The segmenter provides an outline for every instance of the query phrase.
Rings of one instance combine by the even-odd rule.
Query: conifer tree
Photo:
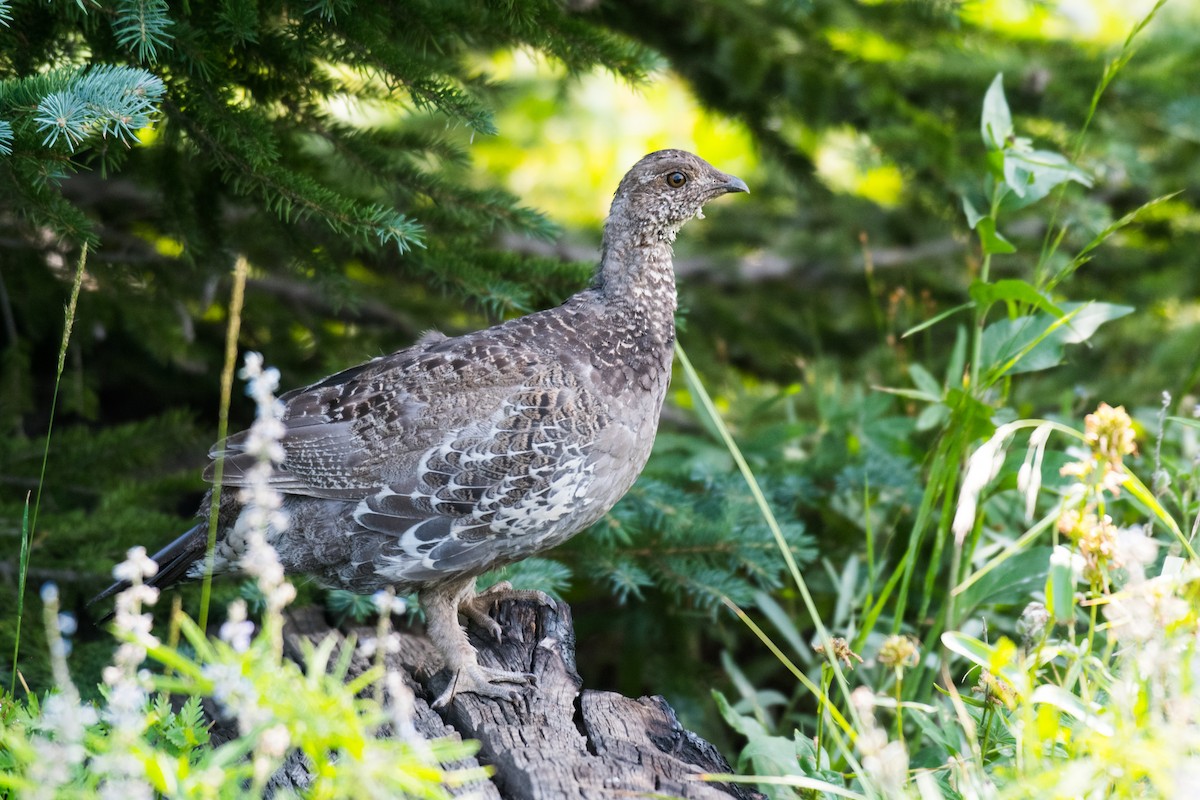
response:
[[[407,344],[424,326],[478,325],[455,309],[467,305],[494,319],[551,303],[582,286],[592,265],[508,252],[496,244],[498,231],[546,239],[556,232],[548,219],[502,189],[480,184],[470,169],[471,142],[494,133],[493,110],[503,91],[487,74],[490,54],[521,47],[562,63],[570,74],[602,68],[636,82],[652,64],[651,52],[553,0],[494,4],[463,0],[385,3],[124,0],[45,4],[30,0],[6,4],[0,21],[0,191],[13,200],[0,217],[10,256],[0,268],[1,302],[9,310],[0,423],[16,435],[0,443],[2,471],[34,484],[49,400],[62,304],[81,245],[91,247],[59,411],[70,424],[52,442],[45,506],[34,553],[34,578],[71,565],[80,602],[124,546],[166,539],[184,524],[208,435],[197,419],[212,415],[224,333],[227,274],[235,256],[246,255],[253,266],[241,345],[264,350],[295,384],[345,367],[379,351]],[[747,602],[754,587],[777,583],[769,536],[746,501],[714,495],[701,514],[684,513],[698,485],[652,481],[592,544],[523,565],[525,579],[550,590],[590,580],[624,600],[663,586],[712,614],[723,592]],[[0,503],[5,519],[20,519],[23,496],[11,492]],[[332,604],[351,614],[361,603],[342,596]]]

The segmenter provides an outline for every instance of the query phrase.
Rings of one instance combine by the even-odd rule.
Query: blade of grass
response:
[[[779,648],[761,627],[754,622],[745,611],[727,597],[722,597],[722,602],[755,634],[780,662],[804,687],[821,700],[822,704],[838,727],[852,744],[857,737],[856,730],[829,700],[828,696]],[[845,746],[841,736],[837,736],[843,757],[858,771],[859,767],[849,747]]]
[[[1083,123],[1076,137],[1070,161],[1077,164],[1081,156],[1090,126],[1097,112],[1100,101],[1112,82],[1136,52],[1133,48],[1134,41],[1156,16],[1168,0],[1157,0],[1156,4],[1131,28],[1117,56],[1106,64],[1101,78],[1094,91]],[[1054,278],[1048,283],[1043,272],[1062,239],[1061,233],[1055,234],[1061,209],[1070,182],[1063,182],[1055,192],[1055,202],[1035,270],[1035,284],[1042,288],[1047,288],[1060,281],[1061,277]],[[1067,269],[1078,267],[1076,258]]]
[[[1193,548],[1189,539],[1172,516],[1161,504],[1150,490],[1141,480],[1130,472],[1126,472],[1122,485],[1135,499],[1139,503],[1162,522],[1176,538],[1186,552],[1190,560],[1197,562],[1200,558]]]
[[[746,776],[723,773],[702,773],[696,776],[699,780],[715,782],[757,784],[791,787],[843,797],[853,800],[868,800],[868,796],[821,780],[800,776]]]
[[[1023,550],[1056,522],[1059,516],[1058,509],[1054,511],[1044,517],[1019,538],[1009,544],[999,553],[953,588],[951,594],[956,597],[962,594],[974,584],[1017,553]]]
[[[850,695],[849,685],[834,653],[831,635],[821,619],[811,594],[772,510],[743,454],[719,414],[711,398],[678,340],[674,347],[692,394],[699,400],[704,413],[736,463],[764,520],[772,534],[815,627],[819,643],[823,645],[825,657],[832,667],[838,684],[847,699]],[[858,728],[857,712],[852,705],[848,709]]]
[[[20,643],[21,618],[23,613],[23,600],[29,561],[29,547],[36,529],[40,504],[45,478],[57,402],[65,360],[75,316],[88,254],[88,245],[83,243],[68,304],[65,309],[63,333],[59,352],[49,413],[42,461],[33,506],[32,518],[29,520],[28,498],[22,528],[22,547],[20,565],[18,612],[12,663],[12,677],[10,685],[10,694],[15,694]]]
[[[30,538],[30,499],[31,493],[27,493],[22,519],[22,534],[19,566],[16,629],[12,660],[12,672],[9,691],[10,696],[15,696],[15,691],[18,673],[17,669],[24,604],[29,557]]]
[[[222,370],[217,441],[223,443],[228,434],[228,416],[237,357],[237,344],[239,336],[245,286],[249,267],[248,260],[240,255],[235,264],[229,310],[224,366]],[[206,630],[211,596],[212,577],[215,561],[215,548],[223,478],[224,456],[222,451],[218,450],[215,466],[209,513],[209,525],[198,627],[201,631]]]
[[[951,316],[957,313],[974,307],[975,302],[970,302],[951,308],[910,328],[900,335],[902,340],[914,334],[926,329]]]

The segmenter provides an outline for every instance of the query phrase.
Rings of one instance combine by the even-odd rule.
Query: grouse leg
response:
[[[536,679],[533,674],[486,667],[479,664],[477,651],[470,643],[458,620],[460,611],[473,620],[481,614],[477,607],[480,596],[475,593],[475,578],[471,577],[420,590],[419,599],[426,616],[427,635],[440,651],[451,674],[450,681],[445,689],[431,705],[435,708],[445,707],[458,692],[470,692],[481,696],[512,699],[520,695]],[[492,627],[483,626],[498,637],[499,626],[492,620]]]

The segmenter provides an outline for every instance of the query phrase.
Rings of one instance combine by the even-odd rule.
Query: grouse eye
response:
[[[676,171],[669,174],[666,179],[669,186],[673,188],[681,188],[687,181],[687,177],[681,172]]]

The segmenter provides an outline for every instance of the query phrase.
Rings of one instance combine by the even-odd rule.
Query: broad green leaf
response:
[[[942,395],[943,388],[939,382],[923,367],[917,363],[913,363],[908,368],[909,374],[917,388],[926,393],[936,396]]]
[[[1011,556],[973,584],[962,596],[960,612],[966,614],[983,604],[1006,604],[1019,608],[1036,592],[1044,587],[1048,569],[1049,547],[1037,547]]]
[[[1092,179],[1088,174],[1071,164],[1065,156],[1057,152],[1040,150],[1023,151],[1009,150],[1005,152],[1003,169],[1005,181],[1014,194],[1021,199],[1014,204],[1020,206],[1027,205],[1043,198],[1055,187],[1067,181],[1074,181],[1088,187],[1092,186]]]
[[[951,409],[953,416],[953,424],[967,440],[984,440],[991,437],[997,428],[992,419],[994,408],[974,397],[962,388],[954,387],[947,390],[944,402]]]
[[[1070,316],[1065,325],[1060,328],[1058,334],[1065,344],[1075,344],[1084,342],[1091,337],[1102,324],[1126,316],[1134,311],[1134,307],[1100,302],[1089,302],[1087,303],[1064,303],[1060,306],[1061,310]]]
[[[739,755],[737,769],[741,772],[750,772],[757,776],[774,775],[778,776],[795,775],[801,772],[800,763],[795,742],[791,739],[770,734],[758,720],[738,714],[721,692],[713,690],[712,696],[724,721],[747,739],[747,743]],[[773,798],[794,798],[798,795],[783,787],[770,793]]]
[[[976,229],[978,233],[984,254],[1006,254],[1015,252],[1016,248],[1001,234],[997,231],[994,218],[987,216],[981,218],[978,222]]]
[[[1021,682],[1014,673],[1014,658],[1018,651],[1015,644],[1006,637],[1002,637],[994,646],[959,631],[946,631],[941,636],[941,641],[948,650],[1001,677],[1015,689]]]
[[[1103,323],[1131,314],[1133,307],[1104,303],[1064,303],[1057,309],[1067,315],[1057,319],[1046,312],[995,322],[984,330],[981,351],[981,366],[991,371],[989,377],[994,380],[1002,376],[1043,370],[1059,365],[1063,358],[1065,345],[1087,341]]]
[[[981,122],[981,132],[984,144],[990,149],[1002,150],[1009,136],[1013,133],[1012,116],[1004,94],[1003,83],[1003,73],[998,73],[985,93]]]
[[[1056,305],[1050,301],[1031,284],[1020,279],[1007,279],[990,283],[974,282],[968,292],[981,311],[985,311],[996,302],[1021,303],[1049,312],[1058,319],[1066,314]]]
[[[993,647],[977,638],[958,631],[946,631],[941,636],[941,640],[944,646],[952,652],[985,669],[989,669],[995,651]]]
[[[1058,624],[1065,625],[1073,621],[1075,612],[1075,595],[1074,591],[1075,579],[1071,555],[1064,547],[1058,547],[1050,559],[1045,591],[1047,609]]]
[[[1030,698],[1032,703],[1049,705],[1082,722],[1092,731],[1103,736],[1111,736],[1114,732],[1112,724],[1096,713],[1094,709],[1085,704],[1082,699],[1058,685],[1046,684],[1036,688]]]
[[[965,368],[967,347],[967,335],[965,326],[958,325],[955,332],[955,343],[946,367],[944,386],[961,386],[963,376]]]
[[[916,431],[923,431],[931,430],[940,426],[947,421],[950,415],[949,407],[940,402],[928,406],[919,414],[914,424]]]

